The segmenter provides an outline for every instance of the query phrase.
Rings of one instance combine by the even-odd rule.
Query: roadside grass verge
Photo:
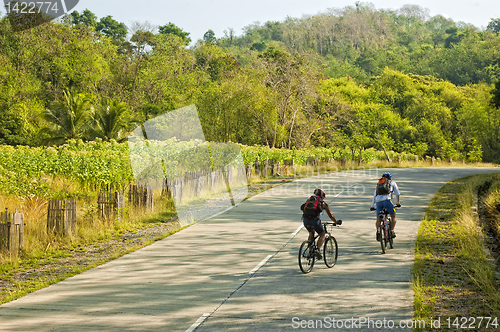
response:
[[[498,282],[495,277],[496,266],[486,247],[485,237],[476,210],[478,188],[488,182],[500,185],[500,175],[475,175],[452,181],[441,188],[436,194],[427,210],[420,227],[415,246],[415,260],[413,272],[414,294],[414,319],[425,320],[427,328],[416,331],[449,330],[446,319],[450,318],[452,324],[457,317],[500,317],[500,294]],[[441,329],[430,327],[430,321],[441,318]],[[458,326],[451,326],[452,329],[458,330]],[[486,199],[486,193],[480,200]]]

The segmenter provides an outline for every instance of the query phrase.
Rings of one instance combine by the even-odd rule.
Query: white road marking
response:
[[[292,233],[292,237],[295,237],[301,230],[301,229],[305,226],[301,225],[295,230],[296,231]]]
[[[269,255],[264,259],[255,267],[249,272],[249,274],[253,274],[257,272],[272,256],[273,258],[273,255]]]
[[[185,332],[192,332],[196,330],[210,315],[210,313],[204,313],[197,321],[188,328]]]

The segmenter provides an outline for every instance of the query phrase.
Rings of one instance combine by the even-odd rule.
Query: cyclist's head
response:
[[[387,172],[386,172],[384,173],[383,173],[382,177],[387,177],[385,178],[391,179],[392,177],[391,173]]]
[[[322,190],[318,188],[319,189],[315,189],[314,191],[314,195],[315,195],[323,199],[325,198],[325,192]]]

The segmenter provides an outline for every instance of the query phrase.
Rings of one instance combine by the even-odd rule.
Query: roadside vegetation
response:
[[[498,229],[500,209],[500,174],[492,175],[475,175],[452,181],[441,188],[435,196],[428,208],[417,238],[414,270],[415,318],[425,320],[428,328],[431,319],[435,320],[441,317],[442,328],[445,319],[450,318],[453,323],[458,316],[461,327],[461,317],[500,317],[500,292],[499,288],[500,274],[498,255]],[[497,233],[489,232],[493,228]]]
[[[350,149],[355,159],[370,149],[452,160],[496,162],[500,160],[500,114],[499,19],[492,19],[486,30],[439,16],[431,17],[426,9],[415,6],[405,6],[396,10],[377,10],[370,4],[359,3],[354,6],[329,10],[310,17],[249,25],[239,37],[229,30],[226,36],[216,36],[208,31],[204,38],[190,45],[189,33],[171,23],[159,27],[137,22],[128,27],[109,16],[100,19],[89,10],[71,13],[60,20],[18,32],[13,29],[7,16],[0,17],[0,144],[36,146],[61,145],[73,139],[87,141],[122,141],[137,125],[170,111],[190,105],[196,105],[206,141],[226,142],[301,150],[307,148]]]

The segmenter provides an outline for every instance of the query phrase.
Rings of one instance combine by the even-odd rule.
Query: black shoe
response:
[[[322,258],[322,256],[319,251],[317,251],[314,253],[316,257],[316,259],[321,260]]]
[[[380,232],[376,232],[376,241],[379,241],[380,243],[381,239],[381,233]]]
[[[393,229],[391,232],[391,236],[392,238],[396,238],[396,235]]]

